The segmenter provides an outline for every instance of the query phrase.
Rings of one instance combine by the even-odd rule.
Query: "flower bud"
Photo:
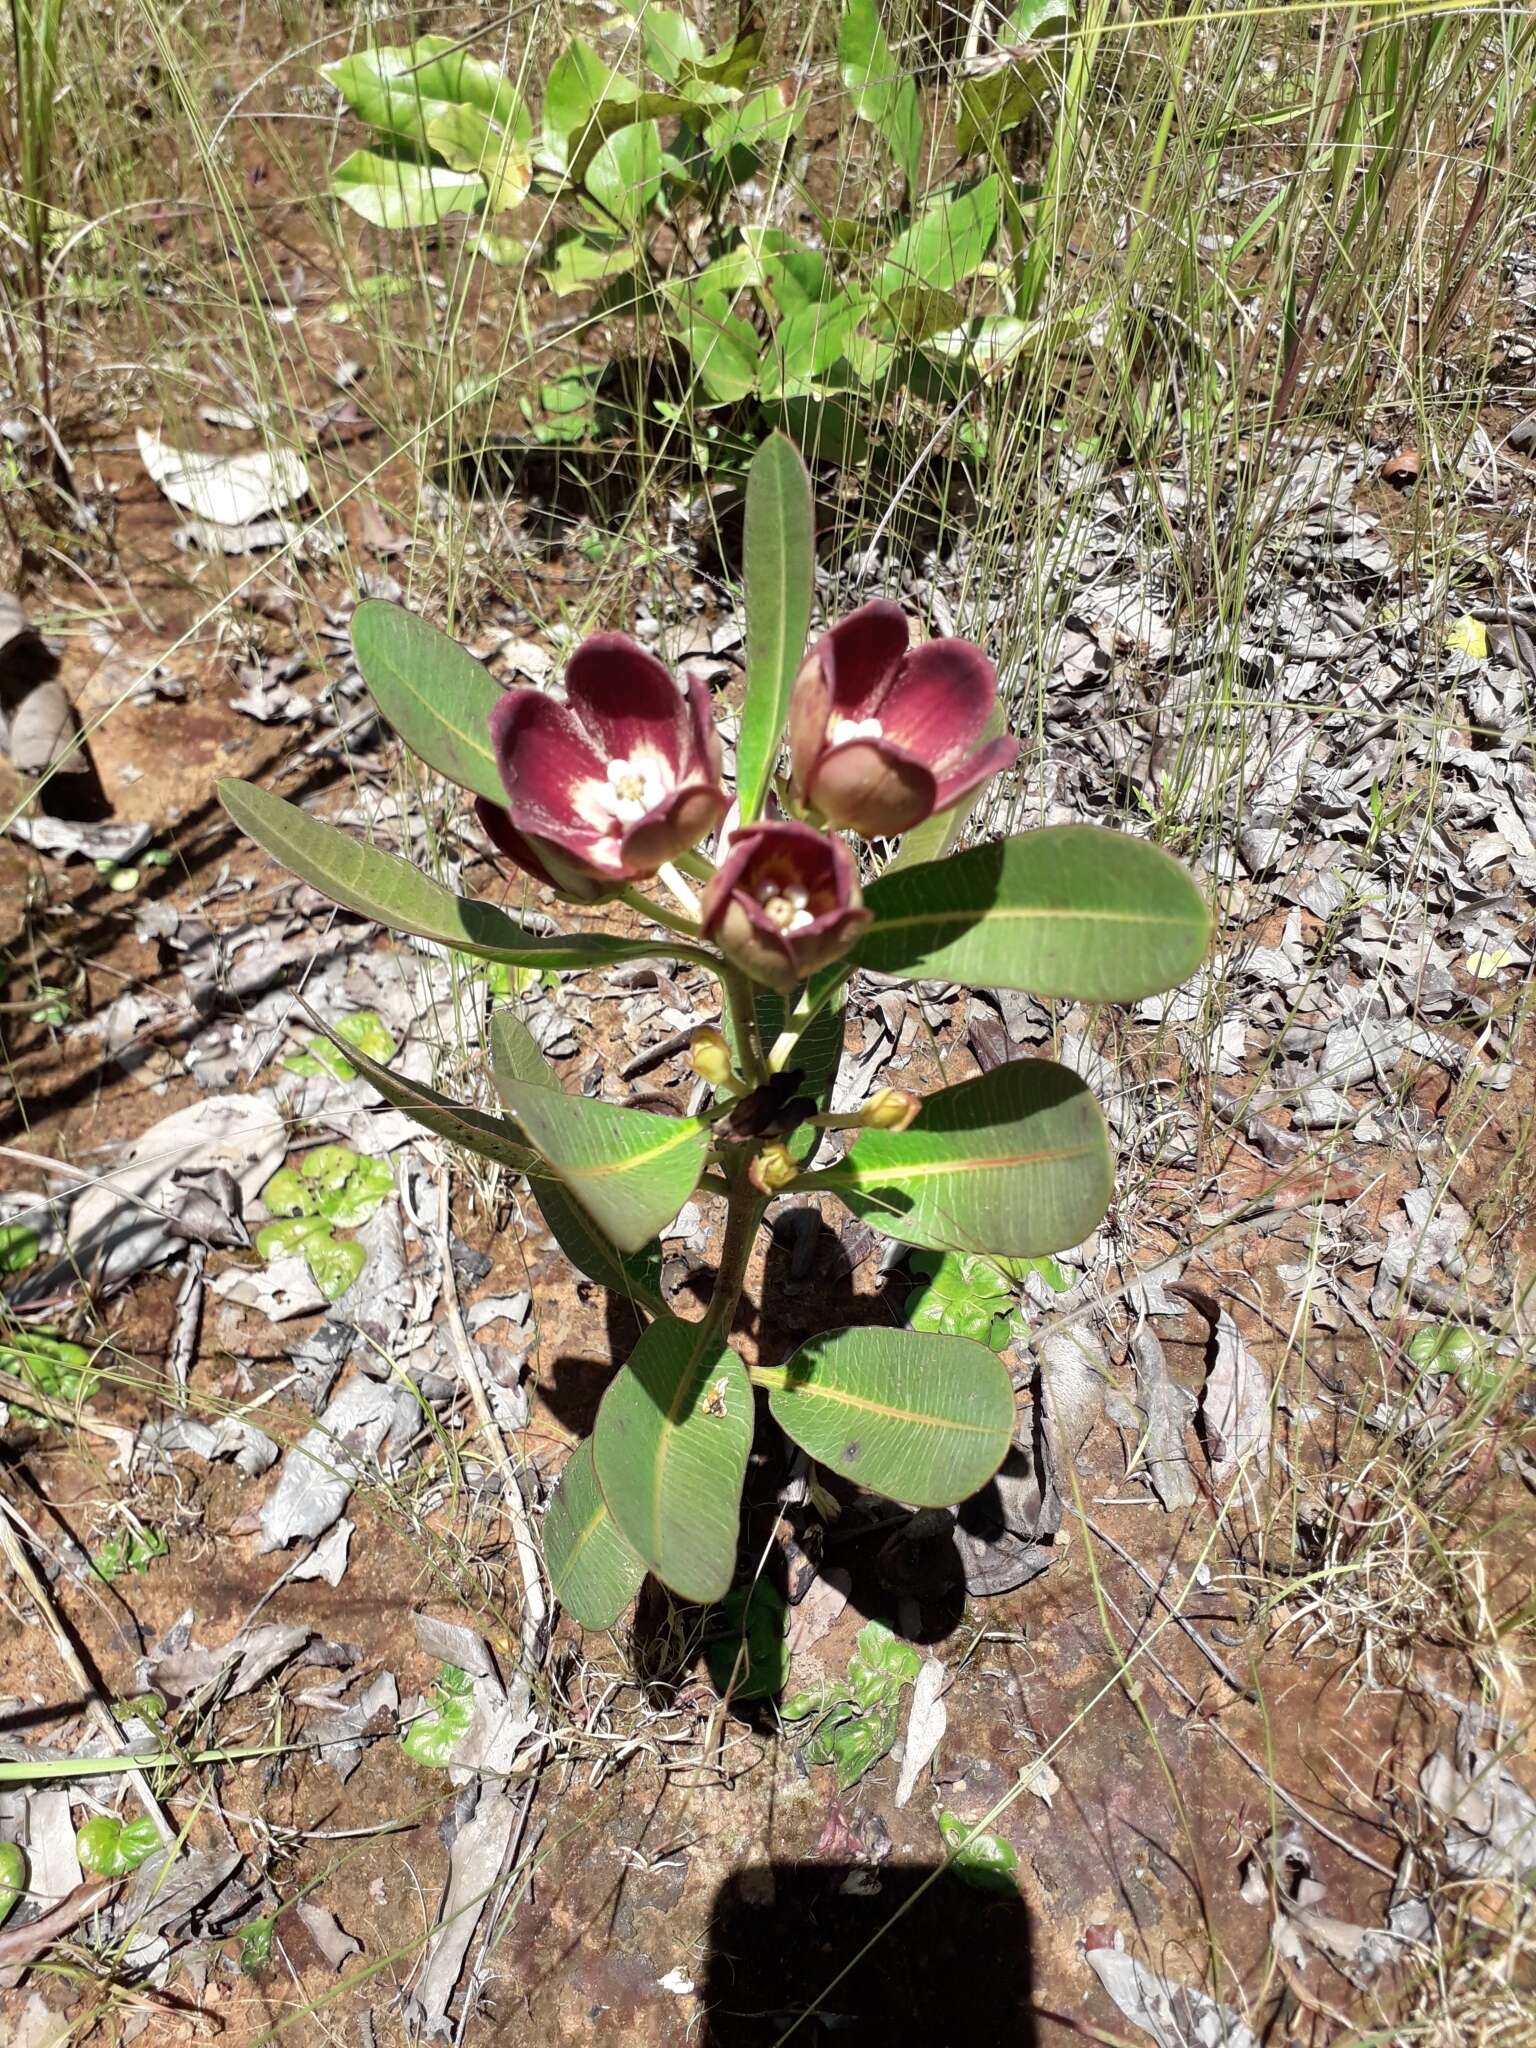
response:
[[[690,1058],[693,1071],[717,1089],[728,1088],[739,1092],[743,1084],[733,1065],[729,1045],[722,1032],[714,1026],[701,1026],[693,1032],[690,1039]]]
[[[754,1157],[749,1167],[748,1177],[752,1185],[762,1194],[770,1195],[779,1192],[797,1178],[800,1170],[783,1143],[775,1142],[762,1147]]]
[[[894,1131],[904,1130],[912,1124],[922,1108],[922,1098],[910,1090],[888,1086],[880,1090],[864,1104],[860,1117],[861,1127]]]

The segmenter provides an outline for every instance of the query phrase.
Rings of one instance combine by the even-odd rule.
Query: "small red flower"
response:
[[[773,822],[749,826],[734,834],[726,859],[708,885],[703,902],[703,931],[723,953],[756,981],[785,993],[818,969],[846,953],[870,922],[870,913],[864,909],[852,855],[844,843],[801,822]]]
[[[505,809],[480,798],[476,806],[482,825],[496,845],[524,870],[574,900],[595,901],[655,872],[718,827],[729,801],[721,785],[721,754],[706,687],[695,678],[683,695],[661,663],[623,634],[603,633],[585,639],[566,665],[564,702],[533,688],[517,688],[504,695],[491,713],[491,741],[507,797]]]
[[[904,612],[894,603],[874,600],[831,628],[803,663],[795,683],[789,715],[794,784],[802,803],[830,824],[868,837],[897,835],[954,804],[1013,762],[1019,749],[1012,737],[981,741],[998,694],[995,668],[977,646],[955,638],[933,639],[911,650]]]

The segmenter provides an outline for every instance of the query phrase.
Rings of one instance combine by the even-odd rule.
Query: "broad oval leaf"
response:
[[[1192,877],[1176,860],[1149,842],[1097,826],[1048,827],[970,849],[954,858],[888,872],[869,887],[865,900],[875,919],[855,951],[857,964],[881,972],[1027,990],[1035,995],[1089,1001],[1131,1001],[1176,985],[1193,973],[1205,955],[1210,933],[1209,911]]]
[[[493,212],[514,208],[525,199],[531,186],[532,166],[528,148],[475,107],[460,105],[443,110],[428,123],[427,138],[431,146],[454,170],[481,175],[488,189],[486,211]]]
[[[642,938],[633,941],[614,934],[535,935],[494,905],[456,895],[400,857],[372,847],[252,783],[227,778],[219,784],[220,801],[241,830],[287,868],[341,906],[394,930],[423,938],[488,961],[544,970],[598,969],[638,955],[676,957],[676,941]]]
[[[1008,1370],[988,1348],[963,1337],[866,1327],[840,1330],[809,1341],[780,1368],[755,1370],[754,1383],[770,1388],[770,1411],[793,1442],[830,1470],[884,1496],[915,1506],[945,1506],[964,1501],[988,1482],[1007,1455],[1015,1423],[1015,1396]]]
[[[353,151],[332,173],[331,189],[334,195],[372,225],[394,230],[436,225],[450,213],[475,213],[488,196],[484,180],[439,166],[424,164],[374,151]]]
[[[751,464],[746,489],[744,551],[747,617],[747,676],[737,753],[737,783],[741,822],[749,823],[761,810],[781,744],[793,683],[806,650],[814,585],[814,504],[809,473],[789,438],[775,433],[760,447]]]
[[[527,110],[514,86],[497,67],[470,54],[459,38],[424,35],[408,46],[383,46],[358,52],[322,68],[322,75],[339,90],[351,109],[372,127],[416,144],[426,139],[427,124],[446,108],[459,105],[475,108],[526,144],[531,131]]]
[[[799,94],[787,103],[779,86],[769,86],[721,112],[705,127],[705,143],[719,160],[738,148],[746,148],[764,155],[784,149],[809,112],[811,102],[809,94]]]
[[[369,598],[357,606],[351,622],[352,646],[362,675],[382,715],[412,752],[455,784],[500,805],[507,800],[490,744],[489,717],[503,691],[480,663],[448,635],[401,606]]]
[[[965,193],[940,195],[891,247],[878,277],[877,292],[882,299],[890,299],[907,287],[926,287],[929,291],[948,292],[978,269],[986,257],[998,228],[1000,213],[1000,181],[994,173]]]
[[[544,1552],[554,1592],[569,1614],[584,1627],[609,1629],[633,1599],[644,1577],[646,1567],[613,1520],[599,1487],[589,1438],[569,1457],[543,1523]]]
[[[663,1313],[659,1254],[653,1246],[626,1257],[595,1225],[586,1212],[552,1175],[540,1171],[528,1175],[530,1187],[547,1226],[563,1253],[579,1271],[606,1289],[657,1314]],[[549,1065],[521,1021],[512,1010],[501,1010],[491,1020],[492,1075],[500,1094],[506,1081],[553,1087],[557,1085]]]
[[[651,1325],[603,1397],[592,1440],[597,1477],[606,1504],[621,1532],[653,1573],[682,1598],[703,1603],[723,1598],[734,1575],[741,1491],[754,1427],[753,1396],[745,1369],[733,1351],[698,1327],[666,1315]]]
[[[927,1097],[917,1121],[906,1131],[864,1130],[850,1154],[835,1166],[800,1177],[797,1188],[825,1188],[837,1193],[856,1213],[895,1239],[932,1249],[1030,1257],[1065,1249],[1085,1239],[1103,1216],[1113,1187],[1112,1157],[1103,1116],[1088,1087],[1070,1070],[1049,1061],[1022,1059]]]
[[[587,189],[614,221],[630,229],[640,226],[660,191],[662,172],[662,151],[658,123],[653,120],[633,123],[610,134],[593,155],[584,175]]]
[[[761,343],[749,322],[728,310],[724,300],[715,294],[691,293],[679,304],[676,316],[679,336],[686,346],[705,396],[715,404],[733,403],[757,389]]]
[[[677,1118],[619,1106],[568,1093],[557,1087],[529,1083],[501,1071],[496,1079],[503,1101],[543,1162],[533,1170],[552,1174],[599,1228],[621,1251],[632,1252],[647,1244],[677,1213],[698,1184],[709,1140],[708,1126],[698,1118]]]

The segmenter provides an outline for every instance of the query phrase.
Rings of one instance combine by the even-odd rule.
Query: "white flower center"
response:
[[[781,931],[792,933],[800,930],[813,923],[813,915],[808,906],[808,898],[805,890],[793,884],[786,885],[771,881],[761,885],[758,892],[759,899],[768,921]]]
[[[596,791],[597,804],[618,824],[627,825],[644,817],[664,799],[668,786],[657,759],[638,756],[632,758],[610,760],[606,767],[607,786]]]
[[[857,720],[839,716],[831,720],[828,736],[831,745],[839,745],[865,738],[877,739],[883,736],[883,726],[878,717]]]

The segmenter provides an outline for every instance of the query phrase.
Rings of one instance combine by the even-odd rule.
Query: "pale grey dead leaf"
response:
[[[1144,1322],[1131,1338],[1131,1349],[1136,1375],[1136,1394],[1143,1430],[1139,1453],[1151,1484],[1165,1509],[1176,1512],[1190,1507],[1196,1496],[1195,1478],[1185,1446],[1186,1432],[1197,1406],[1195,1397],[1171,1378],[1160,1341],[1150,1326]]]
[[[1121,2013],[1164,2048],[1258,2048],[1254,2033],[1234,2010],[1211,1999],[1203,1990],[1162,1977],[1120,1947],[1116,1936],[1116,1945],[1093,1946],[1086,1949],[1086,1960]]]
[[[26,1843],[29,1868],[29,1889],[33,1896],[49,1908],[79,1887],[83,1875],[75,1847],[75,1833],[69,1792],[62,1784],[32,1789],[27,1792]]]
[[[448,2037],[452,2031],[448,2011],[470,1944],[504,1866],[521,1807],[523,1795],[517,1787],[484,1781],[474,1813],[459,1829],[449,1853],[449,1878],[433,1931],[427,1942],[425,1964],[407,2005],[413,2023],[428,2036]]]
[[[787,1651],[791,1659],[810,1649],[827,1635],[846,1607],[851,1589],[851,1577],[846,1571],[835,1568],[819,1574],[801,1600],[792,1608],[786,1638]]]
[[[339,1584],[347,1568],[349,1544],[356,1525],[344,1518],[331,1528],[316,1546],[313,1552],[290,1570],[288,1577],[293,1580],[323,1580],[333,1588]]]
[[[146,1969],[159,1959],[163,1935],[201,1908],[231,1879],[242,1858],[238,1850],[184,1849],[173,1859],[168,1852],[158,1852],[136,1869],[125,1891],[115,1901],[111,1915],[112,1927],[122,1941],[121,1961],[129,1969]]]
[[[296,1907],[296,1913],[318,1950],[333,1970],[339,1970],[349,1957],[361,1951],[362,1943],[355,1937],[344,1932],[331,1912],[307,1900],[301,1900]]]
[[[378,1675],[353,1703],[324,1719],[317,1731],[321,1739],[317,1754],[320,1762],[333,1769],[344,1784],[361,1759],[366,1731],[377,1717],[391,1728],[398,1719],[400,1701],[397,1682],[393,1674],[386,1671]]]
[[[268,1470],[280,1454],[278,1444],[253,1424],[233,1416],[223,1416],[213,1426],[184,1414],[145,1424],[137,1440],[138,1449],[151,1455],[183,1452],[212,1461],[228,1457],[246,1477],[256,1477]]]
[[[175,449],[153,433],[141,428],[135,433],[140,456],[147,472],[172,503],[219,527],[241,527],[269,512],[280,511],[310,494],[310,479],[303,461],[290,450],[277,449],[227,456]]]
[[[908,1802],[922,1773],[931,1763],[947,1728],[947,1712],[941,1698],[949,1676],[942,1659],[931,1656],[924,1660],[914,1684],[903,1746],[903,1756],[895,1800],[896,1807],[904,1807]]]
[[[215,1296],[252,1311],[275,1323],[313,1314],[328,1306],[302,1254],[293,1254],[270,1259],[264,1268],[230,1266],[207,1283]]]
[[[367,1462],[377,1456],[395,1416],[397,1395],[395,1387],[356,1377],[340,1390],[315,1426],[286,1455],[276,1484],[261,1513],[261,1547],[264,1552],[281,1548],[301,1538],[319,1538],[340,1518]]]
[[[292,1658],[308,1642],[315,1631],[305,1626],[271,1623],[240,1633],[218,1649],[190,1645],[145,1663],[144,1688],[161,1692],[176,1702],[226,1678],[221,1687],[222,1697],[232,1699],[248,1693]]]
[[[1206,1292],[1181,1282],[1173,1291],[1192,1302],[1209,1323],[1211,1331],[1207,1376],[1200,1402],[1213,1478],[1224,1484],[1244,1471],[1252,1482],[1262,1481],[1266,1472],[1272,1433],[1271,1392],[1268,1379],[1227,1310]]]

